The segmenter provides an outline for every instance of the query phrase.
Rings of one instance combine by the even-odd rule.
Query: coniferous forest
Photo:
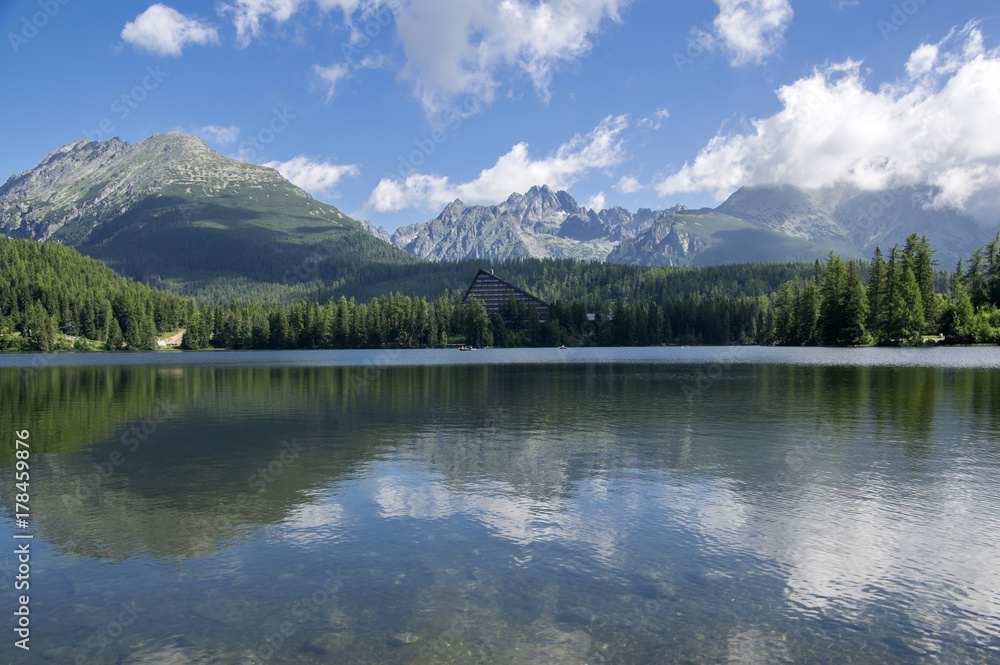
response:
[[[498,274],[551,303],[550,318],[542,324],[535,311],[511,300],[499,315],[490,316],[478,301],[461,302],[465,290],[482,261],[380,267],[380,283],[437,284],[437,293],[395,292],[367,297],[342,285],[340,295],[328,294],[334,287],[322,281],[303,289],[300,301],[183,297],[120,277],[105,265],[58,244],[0,238],[0,349],[16,351],[155,349],[157,338],[182,329],[184,349],[439,348],[462,343],[495,347],[575,345],[635,346],[666,344],[912,345],[932,336],[947,344],[1000,344],[1000,236],[976,251],[951,274],[940,269],[928,240],[913,233],[903,245],[876,251],[870,261],[847,261],[835,255],[811,264],[745,264],[692,268],[643,267],[544,259],[511,260],[488,263]]]

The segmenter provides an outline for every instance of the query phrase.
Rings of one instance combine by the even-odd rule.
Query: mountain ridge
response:
[[[317,201],[272,168],[220,156],[196,136],[170,132],[154,135],[133,145],[116,138],[105,141],[78,140],[51,152],[33,168],[10,177],[0,188],[0,232],[7,236],[62,243],[101,260],[122,275],[154,284],[165,280],[184,292],[187,284],[205,285],[232,278],[268,283],[305,283],[317,278],[317,257],[322,257],[327,277],[334,281],[353,268],[374,263],[409,264],[419,260],[371,236],[362,225],[333,206]]]
[[[868,258],[877,245],[885,249],[904,240],[912,232],[929,236],[942,257],[953,261],[988,241],[992,234],[970,216],[954,209],[934,210],[927,205],[934,195],[930,188],[911,187],[870,193],[844,184],[812,191],[792,186],[741,187],[718,207],[692,210],[680,204],[665,210],[641,209],[634,213],[618,206],[597,211],[580,206],[570,194],[540,184],[522,194],[514,193],[497,205],[467,205],[459,199],[448,204],[437,218],[401,227],[391,234],[373,227],[367,229],[419,258],[435,261],[480,258],[565,258],[640,265],[707,265],[718,262],[790,261],[822,258],[832,251],[846,258]]]
[[[597,211],[582,206],[568,193],[541,184],[488,207],[453,200],[432,220],[402,227],[391,233],[367,220],[353,220],[333,206],[316,200],[272,168],[223,157],[195,136],[168,132],[131,145],[116,137],[105,141],[77,140],[48,153],[35,167],[11,176],[0,188],[0,234],[64,244],[105,262],[119,274],[188,295],[225,292],[227,298],[282,292],[282,297],[317,297],[319,282],[332,291],[385,277],[384,266],[415,266],[425,260],[556,258],[651,266],[699,266],[746,262],[810,262],[833,251],[846,258],[868,258],[876,243],[885,249],[915,231],[929,236],[944,265],[986,243],[993,235],[961,212],[927,207],[935,192],[927,188],[896,189],[890,192],[865,192],[845,186],[816,190],[776,187],[742,187],[718,207],[693,210],[680,205],[660,210],[614,206]]]

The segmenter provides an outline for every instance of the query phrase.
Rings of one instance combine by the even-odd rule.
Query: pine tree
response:
[[[818,278],[818,272],[816,278],[802,286],[797,295],[795,309],[795,324],[794,345],[811,345],[816,343],[818,327],[820,296],[817,284]]]
[[[907,266],[903,265],[892,271],[896,275],[891,293],[889,305],[890,315],[887,336],[889,342],[896,344],[912,343],[919,340],[923,329],[924,322],[922,300],[920,291],[915,277],[912,270]]]
[[[831,252],[828,261],[824,274],[821,293],[822,297],[818,327],[819,337],[824,344],[842,344],[842,330],[847,326],[846,303],[846,267],[842,259]]]
[[[920,291],[926,329],[935,328],[939,317],[936,304],[934,280],[934,266],[941,264],[932,255],[937,252],[931,246],[926,234],[914,243],[913,271]],[[912,234],[911,238],[917,235]]]
[[[984,274],[986,300],[993,305],[1000,307],[1000,231],[997,236],[989,243],[984,247],[983,252],[985,265]]]
[[[768,335],[767,341],[772,344],[783,345],[793,345],[797,339],[795,317],[798,286],[797,282],[787,282],[781,287],[769,312]]]
[[[269,321],[269,346],[274,349],[289,348],[291,339],[288,313],[285,308],[281,307],[272,316]],[[338,348],[344,348],[343,346]]]
[[[856,264],[851,262],[848,267],[845,290],[846,300],[844,307],[844,322],[839,335],[838,342],[842,344],[853,345],[861,345],[869,341],[865,326],[865,322],[868,314],[866,293]]]
[[[109,331],[106,343],[106,348],[115,351],[120,350],[124,340],[120,326],[116,318],[112,318],[109,325]]]
[[[465,327],[464,333],[468,344],[475,346],[493,346],[493,339],[489,317],[482,302],[471,296],[466,303],[461,306]]]
[[[945,324],[942,331],[946,342],[952,344],[963,344],[972,343],[976,326],[976,313],[963,280],[956,276],[953,281],[949,296],[949,301],[945,318]],[[960,261],[956,275],[962,275],[962,262]]]
[[[886,318],[884,308],[887,273],[887,267],[880,248],[876,247],[871,264],[871,272],[867,294],[868,315],[867,322],[867,328],[875,338],[881,337],[884,331]]]
[[[980,248],[973,252],[969,267],[965,275],[965,281],[971,302],[977,310],[990,301],[988,290],[984,263],[985,263],[984,249]]]

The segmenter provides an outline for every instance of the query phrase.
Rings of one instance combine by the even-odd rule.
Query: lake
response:
[[[2,647],[4,662],[148,665],[298,663],[1000,663],[1000,349],[798,349],[675,347],[632,349],[85,354],[0,356],[0,414],[3,456],[0,612],[17,611],[15,535],[31,535],[30,653],[15,648],[10,618]],[[23,530],[15,524],[14,431],[30,430],[30,524]]]

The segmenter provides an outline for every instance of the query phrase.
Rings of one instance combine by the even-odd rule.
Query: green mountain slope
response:
[[[634,265],[680,265],[703,266],[735,263],[809,261],[832,251],[850,258],[861,258],[861,252],[840,237],[816,241],[787,235],[774,230],[759,227],[747,221],[706,208],[698,210],[681,209],[663,212],[646,230],[631,238],[623,238],[607,257],[607,262]]]
[[[0,349],[49,351],[67,346],[66,335],[102,341],[112,340],[111,347],[118,348],[123,341],[132,349],[155,349],[156,333],[175,329],[183,325],[194,310],[195,302],[121,277],[99,261],[83,256],[73,249],[54,243],[43,243],[0,236]]]
[[[197,137],[167,132],[130,146],[118,139],[103,142],[79,141],[54,151],[33,169],[12,177],[0,189],[0,230],[4,235],[63,243],[104,261],[122,275],[188,292],[216,288],[236,278],[258,284],[299,285],[314,280],[317,264],[325,263],[329,279],[341,279],[367,264],[407,265],[418,260],[365,232],[360,224],[330,205],[316,201],[273,169],[226,158],[212,151]]]

